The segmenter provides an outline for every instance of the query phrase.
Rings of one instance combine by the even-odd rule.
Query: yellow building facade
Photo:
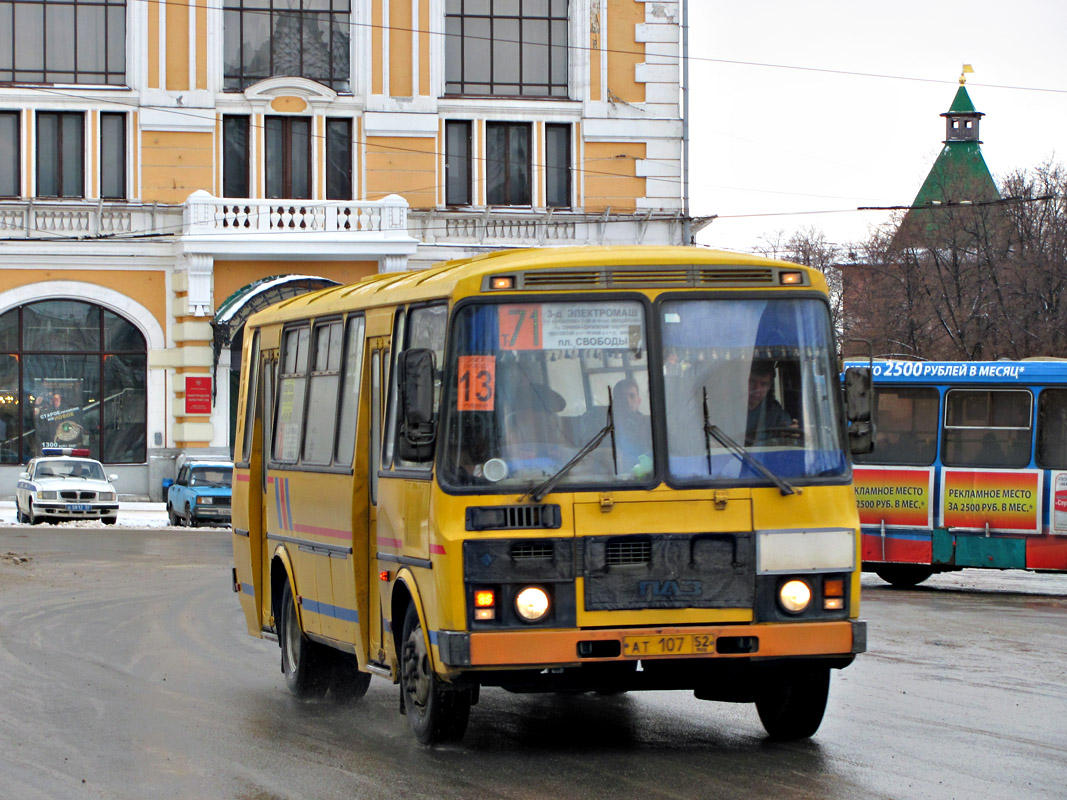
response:
[[[169,0],[165,3],[116,0],[16,0],[0,4],[0,460],[0,477],[11,493],[20,467],[47,445],[83,446],[117,473],[123,495],[157,499],[179,456],[228,455],[232,433],[234,377],[245,318],[268,303],[334,282],[349,283],[378,272],[419,269],[437,261],[507,247],[626,243],[680,244],[687,235],[682,67],[683,0]]]

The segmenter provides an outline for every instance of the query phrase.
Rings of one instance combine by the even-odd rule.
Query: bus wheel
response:
[[[350,703],[361,698],[367,693],[371,680],[371,674],[359,670],[357,658],[353,655],[345,653],[336,653],[335,660],[329,690],[332,697],[338,702],[344,704]]]
[[[444,687],[433,672],[416,608],[412,603],[408,608],[404,619],[400,670],[402,698],[405,711],[417,740],[425,745],[459,741],[465,732],[469,719],[472,697],[472,689],[452,689]]]
[[[755,705],[761,721],[770,738],[777,740],[794,740],[812,736],[820,726],[826,707],[829,685],[829,667],[797,665],[772,671],[761,677],[761,687],[756,691]]]
[[[281,647],[281,668],[290,691],[299,698],[318,698],[323,696],[329,687],[332,669],[332,652],[324,646],[308,639],[301,631],[297,617],[294,597],[287,580],[283,593],[280,620],[279,642]]]
[[[877,567],[873,570],[880,578],[897,588],[911,588],[921,583],[933,575],[933,569],[923,565],[892,564]]]

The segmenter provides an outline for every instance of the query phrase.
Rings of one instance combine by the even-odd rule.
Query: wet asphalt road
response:
[[[278,645],[249,637],[229,583],[230,539],[226,531],[0,527],[0,800],[75,798],[231,798],[261,800],[280,798],[688,798],[1065,798],[1067,780],[1067,576],[972,572],[934,578],[918,590],[896,591],[865,575],[863,614],[870,624],[870,651],[833,678],[826,720],[812,741],[769,744],[752,707],[696,701],[689,693],[519,696],[486,689],[461,745],[429,750],[416,744],[397,710],[398,690],[376,677],[366,698],[348,709],[290,698],[278,669]]]

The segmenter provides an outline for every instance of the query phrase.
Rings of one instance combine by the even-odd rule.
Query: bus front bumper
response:
[[[845,620],[836,622],[786,623],[580,630],[516,630],[471,633],[439,630],[435,638],[441,660],[447,667],[536,668],[573,666],[596,661],[695,658],[768,658],[849,656],[866,651],[866,622],[862,620]]]

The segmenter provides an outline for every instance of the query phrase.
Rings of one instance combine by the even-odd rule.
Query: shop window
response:
[[[121,85],[125,84],[126,0],[4,0],[0,5],[0,82]]]
[[[25,462],[41,453],[43,446],[87,447],[92,457],[111,463],[144,463],[146,459],[147,363],[145,337],[132,323],[111,311],[91,303],[75,300],[48,300],[24,305],[0,315],[0,426],[0,462]]]
[[[126,163],[126,113],[100,113],[100,131],[101,197],[105,199],[123,199],[127,198]]]
[[[471,121],[447,121],[446,126],[446,205],[459,206],[472,204],[471,169]]]
[[[348,119],[326,118],[326,196],[328,200],[352,200],[352,122]]]
[[[223,120],[223,196],[229,198],[250,198],[249,185],[249,160],[250,156],[249,141],[249,117],[244,115],[224,115]]]
[[[20,114],[16,111],[0,111],[0,197],[12,198],[20,196],[21,192],[20,181]]]
[[[486,124],[486,201],[488,205],[531,205],[530,167],[530,125],[526,123],[511,123],[491,122]]]
[[[307,117],[289,117],[267,116],[265,120],[265,163],[266,197],[271,199],[286,198],[311,198],[311,150],[310,145],[311,119]]]
[[[36,193],[37,197],[60,198],[79,198],[84,196],[84,114],[80,112],[36,112],[36,144],[37,180]]]
[[[568,93],[568,0],[447,0],[445,7],[446,40],[445,47],[446,92],[450,94],[546,97],[566,97]]]
[[[350,92],[350,61],[351,17],[349,0],[224,0],[224,91],[239,92],[259,81],[273,76],[291,76],[309,78],[342,93]]]

